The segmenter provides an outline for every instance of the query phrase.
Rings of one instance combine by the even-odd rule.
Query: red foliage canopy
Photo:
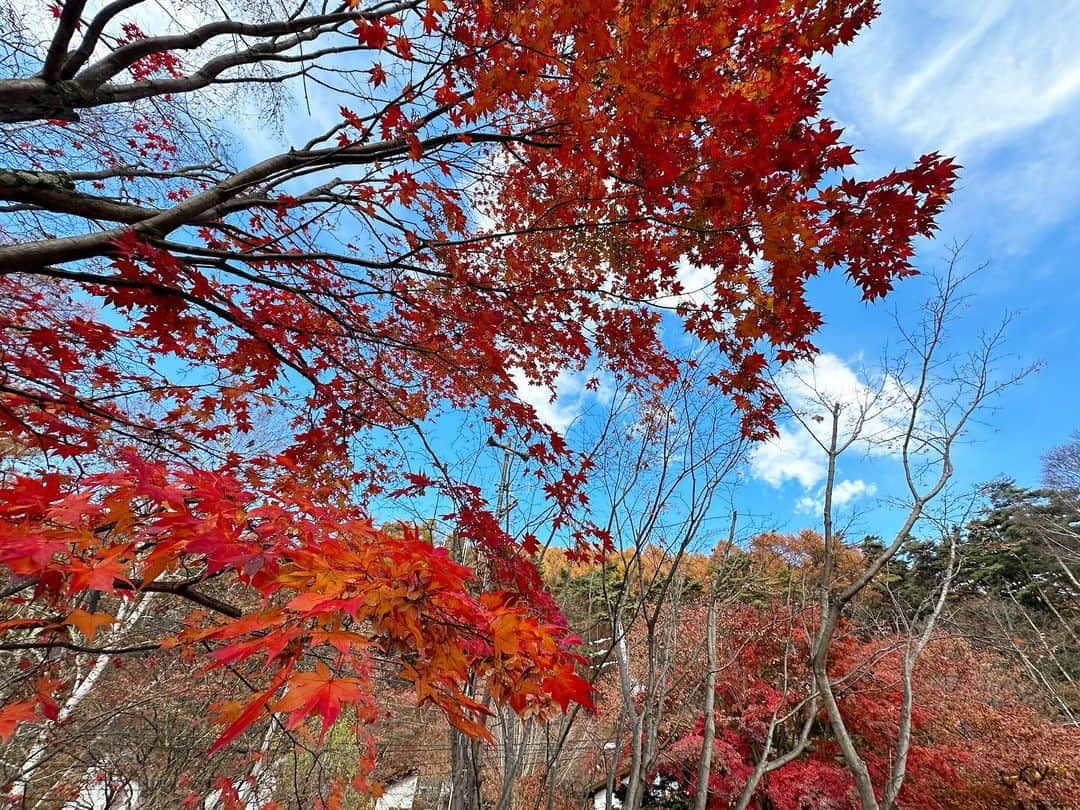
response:
[[[1080,732],[1074,727],[1054,723],[1022,700],[1015,690],[1020,679],[993,652],[979,651],[966,641],[941,635],[925,649],[915,673],[911,747],[898,806],[934,810],[978,810],[1007,807],[1067,807],[1080,787],[1080,772],[1074,764],[1080,751]],[[709,784],[709,808],[734,807],[762,753],[773,714],[782,720],[772,738],[770,759],[782,756],[794,745],[805,719],[812,682],[807,668],[808,640],[800,629],[788,636],[792,623],[788,608],[782,605],[762,609],[739,608],[723,619],[724,643],[739,652],[725,663],[718,680],[713,766]],[[832,649],[831,663],[846,724],[858,742],[875,785],[884,785],[891,772],[902,698],[899,677],[903,638],[867,638],[866,629],[848,624]],[[829,730],[823,710],[819,710],[808,745],[798,756],[762,777],[750,806],[790,810],[861,807],[854,781]],[[683,784],[694,783],[702,742],[702,721],[672,744],[661,765]]]
[[[768,432],[775,398],[762,381],[766,362],[807,354],[820,317],[805,301],[804,283],[822,269],[842,267],[865,297],[876,297],[909,272],[913,238],[929,234],[954,182],[955,166],[935,154],[877,180],[852,180],[853,150],[819,110],[826,81],[812,58],[850,40],[877,12],[870,0],[726,0],[722,2],[424,1],[346,6],[332,13],[251,24],[222,18],[171,36],[117,23],[117,3],[87,20],[80,0],[58,7],[54,41],[25,77],[0,81],[4,146],[22,165],[0,171],[0,195],[11,207],[0,236],[0,442],[18,458],[0,493],[0,560],[16,619],[1,626],[9,649],[92,649],[97,599],[161,591],[201,608],[168,643],[209,653],[216,664],[247,665],[256,692],[218,739],[218,748],[268,710],[331,723],[345,704],[374,712],[366,662],[385,655],[460,727],[480,735],[483,710],[461,691],[470,674],[486,680],[491,695],[528,714],[589,700],[567,650],[569,639],[518,541],[499,529],[478,490],[450,479],[442,466],[408,475],[378,438],[423,432],[423,422],[445,407],[483,407],[494,432],[519,442],[564,519],[580,499],[580,464],[517,395],[514,372],[541,383],[592,358],[633,384],[649,387],[670,380],[673,365],[660,340],[663,307],[675,307],[695,336],[720,344],[730,362],[712,378],[732,395],[750,434]],[[354,89],[335,127],[305,145],[238,169],[186,162],[210,141],[186,99],[241,68],[282,62],[311,40],[305,57],[314,66],[348,54]],[[413,530],[393,532],[373,527],[365,503],[373,494],[414,494],[436,485],[456,504],[449,519],[485,562],[484,584]],[[706,304],[682,296],[678,266],[685,261],[711,269]],[[268,453],[245,443],[271,414],[287,425],[288,439]],[[219,576],[247,587],[243,608],[210,596],[203,585]],[[51,686],[3,711],[4,730],[50,699]],[[200,64],[207,43],[234,43]],[[86,636],[86,644],[62,640],[72,626]],[[314,671],[304,653],[324,651]]]

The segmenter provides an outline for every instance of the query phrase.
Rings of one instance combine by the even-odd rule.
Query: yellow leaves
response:
[[[114,617],[105,613],[93,613],[78,609],[74,609],[64,620],[63,624],[77,628],[88,641],[92,641],[96,633],[100,627],[114,623]]]

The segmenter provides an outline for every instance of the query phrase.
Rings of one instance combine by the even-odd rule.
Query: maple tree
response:
[[[1015,692],[1016,674],[992,653],[980,653],[965,640],[939,635],[926,647],[917,678],[918,701],[907,775],[897,799],[900,808],[1067,807],[1077,789],[1076,748],[1080,741],[1075,727],[1056,725],[1040,715]],[[734,807],[767,745],[783,747],[795,741],[809,718],[811,732],[802,751],[757,781],[748,808],[859,808],[855,784],[820,708],[807,716],[812,675],[807,665],[811,640],[800,626],[811,617],[794,617],[788,605],[776,603],[762,609],[737,606],[723,614],[721,635],[724,665],[718,674],[716,719],[717,731],[709,780],[709,808]],[[852,734],[859,738],[869,772],[884,783],[892,766],[891,755],[902,703],[897,674],[902,643],[897,638],[871,635],[868,627],[846,626],[834,646],[833,673],[842,686],[837,693]],[[683,784],[694,785],[703,721],[700,717],[695,726],[670,746],[660,767]]]
[[[826,80],[813,58],[848,41],[877,13],[870,0],[692,3],[435,0],[202,11],[190,8],[173,21],[144,14],[140,0],[118,0],[93,11],[81,0],[50,6],[49,36],[39,49],[15,19],[0,81],[0,331],[0,439],[14,451],[0,487],[0,567],[4,572],[3,650],[23,672],[0,711],[0,731],[10,737],[25,720],[54,718],[66,688],[62,657],[137,654],[165,644],[238,674],[251,694],[221,710],[215,752],[272,714],[290,732],[316,717],[313,737],[324,736],[346,706],[360,723],[377,715],[369,667],[374,657],[391,659],[418,693],[467,733],[483,735],[486,710],[462,690],[468,677],[481,678],[493,699],[531,717],[591,699],[569,650],[573,640],[530,560],[536,538],[510,536],[494,519],[480,488],[451,476],[423,428],[447,408],[483,407],[490,432],[521,451],[582,553],[604,534],[573,522],[587,467],[517,394],[515,373],[543,386],[591,359],[643,391],[674,380],[676,364],[659,339],[667,309],[723,354],[711,378],[741,411],[746,435],[767,434],[778,400],[764,379],[767,363],[808,355],[820,318],[803,296],[805,283],[823,269],[842,268],[865,298],[879,297],[911,270],[912,240],[930,233],[954,181],[955,165],[935,154],[875,180],[852,180],[853,150],[819,109]],[[212,120],[228,128],[225,90],[283,85],[339,91],[340,111],[328,129],[289,149],[237,166]],[[454,504],[445,519],[485,564],[484,584],[417,529],[376,526],[371,504],[435,491]],[[190,604],[186,625],[139,644],[108,648],[96,644],[123,600],[151,594],[156,605]],[[705,298],[688,297],[678,277],[681,262],[711,269]],[[412,470],[393,448],[408,439],[431,453],[425,468]],[[272,420],[286,427],[280,440],[256,442],[257,428]]]

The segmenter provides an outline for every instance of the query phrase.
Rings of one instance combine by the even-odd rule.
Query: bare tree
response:
[[[619,584],[612,590],[602,578],[604,609],[609,622],[622,711],[614,750],[621,750],[625,740],[629,751],[627,786],[622,806],[636,810],[641,806],[662,747],[661,732],[667,719],[668,697],[676,686],[675,663],[690,644],[698,651],[698,644],[679,638],[679,610],[684,598],[685,579],[680,566],[688,551],[707,539],[719,491],[742,458],[744,443],[728,415],[729,410],[720,395],[703,384],[708,363],[699,357],[669,393],[636,412],[633,420],[611,435],[604,460],[596,475],[601,490],[592,494],[594,509],[617,549]],[[609,802],[618,758],[609,761]],[[640,644],[630,645],[631,637],[640,638]]]
[[[717,650],[717,630],[720,596],[728,582],[731,568],[724,565],[734,544],[737,521],[737,513],[733,510],[726,545],[721,549],[717,548],[718,570],[710,582],[707,603],[706,632],[705,638],[706,670],[702,707],[703,723],[702,743],[697,772],[697,779],[694,800],[694,810],[705,810],[708,799],[708,785],[716,730],[715,723],[715,695],[719,664]]]
[[[945,578],[931,605],[918,619],[903,653],[903,693],[897,741],[890,775],[883,785],[875,786],[846,723],[829,670],[829,650],[845,610],[903,548],[917,528],[930,520],[945,525],[948,515],[932,513],[931,506],[941,498],[954,474],[955,447],[968,431],[976,414],[999,392],[1023,378],[1032,368],[1001,374],[1003,343],[1009,316],[992,332],[981,335],[975,349],[957,353],[950,349],[950,331],[965,301],[960,288],[974,274],[961,272],[959,249],[955,250],[943,274],[932,277],[933,294],[924,304],[922,321],[909,330],[896,320],[904,354],[894,361],[887,361],[877,383],[843,398],[809,383],[809,401],[789,409],[792,416],[813,438],[827,459],[822,512],[824,548],[823,569],[818,596],[818,622],[811,650],[811,663],[816,692],[854,781],[863,810],[894,809],[905,776],[914,702],[913,675],[918,657],[927,644],[943,609],[955,568],[955,552],[950,549]],[[836,553],[844,537],[837,529],[834,503],[841,455],[870,443],[886,447],[898,459],[908,491],[894,505],[900,515],[900,525],[882,549],[869,557],[864,568],[848,581],[839,581],[834,568]]]
[[[1043,456],[1043,482],[1048,488],[1063,490],[1080,491],[1080,431],[1074,433],[1066,443],[1053,448]]]

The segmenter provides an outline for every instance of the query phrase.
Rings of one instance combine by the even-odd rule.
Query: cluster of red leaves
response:
[[[931,643],[922,656],[916,674],[911,747],[899,806],[944,810],[1066,805],[1080,785],[1076,756],[1080,751],[1080,736],[1075,729],[1054,725],[1015,695],[1016,677],[989,653],[980,653],[964,641],[942,637]],[[717,689],[716,738],[709,786],[710,808],[732,807],[746,785],[762,749],[771,716],[796,711],[809,692],[807,639],[797,629],[789,644],[787,611],[779,609],[741,609],[724,620],[724,645],[739,651],[721,671]],[[850,625],[835,646],[830,660],[842,714],[878,790],[889,779],[900,712],[899,649],[895,639],[864,640]],[[822,711],[807,750],[800,757],[764,776],[750,806],[794,810],[860,807],[854,784]],[[660,766],[686,784],[693,784],[701,748],[703,719],[670,747]],[[774,737],[772,757],[786,752],[805,716],[797,711]]]
[[[151,53],[137,60],[130,66],[129,70],[133,78],[137,81],[148,79],[156,75],[165,74],[175,78],[183,76],[180,59],[170,51]],[[120,47],[146,38],[146,34],[136,24],[129,22],[122,26],[123,34],[117,38],[116,43]]]
[[[54,721],[58,718],[58,707],[54,695],[60,685],[47,676],[41,676],[34,682],[32,695],[24,699],[10,701],[0,708],[0,742],[6,742],[11,739],[19,725],[44,719]],[[0,623],[0,630],[9,629],[10,622]]]
[[[955,179],[956,165],[937,155],[925,155],[912,168],[864,182],[842,176],[856,162],[839,129],[821,116],[820,101],[827,82],[811,58],[850,40],[877,12],[873,1],[789,3],[782,0],[674,3],[658,0],[622,4],[613,0],[584,6],[557,2],[481,6],[476,27],[496,43],[475,63],[477,95],[465,108],[467,121],[494,105],[516,109],[541,98],[546,116],[536,139],[544,144],[515,150],[508,181],[499,183],[489,213],[502,231],[526,234],[505,243],[499,260],[541,303],[546,320],[564,318],[548,290],[610,289],[619,300],[647,301],[682,292],[676,273],[681,260],[716,271],[709,303],[680,305],[689,330],[722,346],[732,363],[715,376],[745,414],[749,433],[768,432],[772,400],[762,381],[764,340],[785,360],[812,351],[811,337],[821,318],[805,301],[804,283],[823,268],[843,267],[867,299],[878,297],[911,271],[912,238],[930,233]],[[582,313],[594,324],[597,347],[633,376],[649,361],[662,376],[664,351],[656,345],[657,316],[649,310],[581,301]],[[513,48],[514,41],[564,42],[565,50]],[[570,352],[584,353],[585,345],[569,343]],[[460,272],[479,272],[467,263]]]
[[[542,623],[505,592],[471,595],[472,572],[408,528],[396,533],[376,529],[360,512],[282,497],[280,478],[275,492],[253,492],[227,471],[177,470],[128,455],[122,468],[84,478],[75,489],[64,476],[18,477],[0,492],[0,563],[18,579],[33,582],[33,597],[63,610],[87,590],[120,597],[151,589],[199,559],[205,581],[229,572],[263,598],[239,619],[192,614],[189,627],[164,643],[190,650],[207,647],[214,666],[244,667],[262,688],[246,705],[230,707],[229,722],[214,747],[224,746],[261,716],[264,709],[288,714],[287,727],[293,728],[312,715],[321,717],[324,735],[345,704],[354,708],[360,721],[371,722],[376,712],[368,673],[372,656],[400,661],[401,675],[414,683],[420,700],[441,707],[455,725],[475,735],[488,736],[481,721],[488,711],[462,692],[467,680],[480,680],[492,696],[526,716],[545,716],[554,703],[565,709],[570,700],[590,705],[589,687],[573,670],[574,658],[565,652],[565,628]],[[47,633],[75,625],[90,642],[98,625],[110,617],[75,609],[52,618],[19,621],[2,629]],[[5,712],[6,724],[30,719],[37,697]],[[306,669],[304,653],[318,653],[315,670]]]

